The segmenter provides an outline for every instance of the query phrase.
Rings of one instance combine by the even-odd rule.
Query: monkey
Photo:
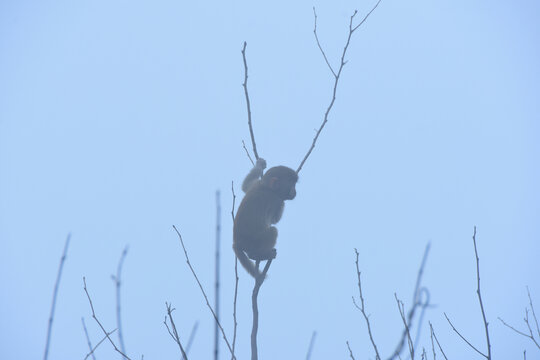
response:
[[[246,193],[238,208],[233,227],[233,249],[239,261],[251,276],[258,280],[261,273],[250,259],[258,261],[275,259],[276,255],[275,246],[278,234],[276,227],[272,226],[281,220],[284,208],[284,201],[294,199],[296,195],[295,186],[298,180],[298,174],[292,169],[285,166],[278,166],[270,168],[262,175],[267,163],[264,159],[259,158],[254,166],[243,181],[242,190]]]

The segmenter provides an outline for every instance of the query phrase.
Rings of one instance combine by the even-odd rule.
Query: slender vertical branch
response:
[[[252,326],[251,341],[251,360],[258,360],[257,340],[258,324],[258,306],[257,301],[258,295],[260,288],[263,283],[270,266],[273,260],[271,259],[267,261],[265,266],[260,276],[256,279],[252,295],[253,324]]]
[[[336,73],[328,60],[325,52],[320,44],[317,33],[317,16],[314,8],[313,7],[314,15],[314,34],[317,44],[322,55],[334,78],[334,84],[332,92],[332,97],[324,115],[323,120],[312,142],[312,144],[296,171],[298,174],[315,147],[318,138],[323,129],[328,121],[328,117],[335,103],[338,85],[343,68],[346,64],[345,57],[353,34],[367,19],[378,6],[381,0],[378,0],[374,7],[372,8],[359,24],[353,27],[353,20],[357,13],[356,9],[350,18],[349,31],[347,39],[341,55],[340,64]]]
[[[431,323],[430,321],[429,326],[430,324],[430,330],[432,338],[432,339],[434,338],[438,346],[438,347],[442,354],[445,359],[445,360],[449,360],[448,359],[443,350],[442,347],[439,342],[436,336],[435,332]]]
[[[313,331],[308,348],[308,350],[306,356],[306,360],[310,360],[314,344],[317,333],[316,331]]]
[[[216,233],[215,266],[215,303],[214,307],[216,314],[217,318],[219,319],[220,310],[219,303],[220,277],[220,247],[221,225],[221,214],[220,193],[219,189],[216,193]],[[218,360],[219,356],[219,337],[218,335],[219,331],[218,326],[216,321],[214,329],[214,359]]]
[[[410,354],[411,360],[414,360],[414,347],[412,339],[410,334],[409,325],[406,320],[404,306],[403,302],[399,300],[396,293],[394,293],[397,304],[405,329],[407,337],[409,350]]]
[[[118,263],[116,276],[114,275],[110,276],[115,283],[116,293],[116,315],[117,321],[118,337],[121,349],[123,353],[126,353],[123,337],[123,333],[121,321],[121,274],[125,258],[126,258],[129,246],[126,245],[121,255],[120,259]]]
[[[354,298],[354,296],[352,297],[353,303],[357,309],[359,309],[363,316],[366,323],[370,340],[375,351],[376,356],[376,360],[380,360],[381,358],[379,354],[378,349],[375,343],[372,332],[370,323],[369,318],[365,310],[365,306],[364,301],[361,284],[361,274],[359,268],[358,260],[360,255],[355,247],[356,261],[355,260],[358,283],[359,294],[360,302],[361,306],[358,306]]]
[[[191,264],[190,260],[181,235],[175,225],[173,225],[173,228],[177,234],[179,238],[186,260],[186,262],[192,273],[197,283],[206,302],[207,306],[211,312],[221,331],[223,337],[229,350],[233,356],[233,360],[235,359],[234,352],[233,354],[232,348],[227,338],[224,330],[220,323],[218,318],[214,310],[210,304],[208,298],[204,289],[198,278],[194,269]]]
[[[355,360],[353,353],[350,347],[350,345],[348,341],[346,341],[347,346],[349,351],[349,355],[352,360]]]
[[[476,259],[477,277],[477,294],[482,315],[484,324],[486,337],[487,347],[487,354],[486,358],[489,360],[491,359],[491,349],[489,333],[488,326],[488,321],[487,323],[485,312],[481,295],[480,278],[479,262],[479,258],[477,250],[476,241],[475,236],[476,238],[476,226],[474,226],[473,241]]]
[[[409,328],[412,326],[412,322],[417,309],[421,307],[421,312],[418,323],[418,329],[416,339],[418,339],[421,326],[421,321],[425,311],[430,304],[430,295],[428,289],[424,287],[421,287],[421,282],[423,274],[430,248],[430,243],[427,243],[417,275],[414,293],[413,294],[413,303],[407,315],[407,321]],[[387,360],[392,360],[398,357],[401,353],[404,347],[407,336],[407,330],[404,328],[400,340],[393,353]],[[422,302],[422,294],[426,294],[426,300]]]
[[[86,326],[85,321],[83,316],[81,319],[83,328],[87,342],[88,346],[92,356],[93,360],[96,360],[95,356],[93,353],[93,348],[91,342]]]
[[[237,316],[236,312],[237,306],[238,284],[239,280],[238,271],[238,259],[235,254],[235,285],[233,305],[233,322],[234,322],[232,346],[232,358],[234,358],[237,330]],[[236,196],[234,190],[234,182],[231,183],[232,198],[232,202],[231,215],[233,223],[234,225],[234,219],[235,219],[234,215]],[[244,147],[245,149],[245,144]],[[247,153],[247,148],[246,151]],[[248,155],[249,157],[249,152]]]
[[[167,316],[165,316],[164,323],[170,335],[177,344],[178,345],[182,355],[182,360],[188,360],[187,355],[182,344],[173,319],[172,314],[172,312],[176,309],[172,308],[172,304],[170,304],[166,302],[167,315],[168,315],[170,323],[171,323],[171,328],[169,328],[167,321]],[[172,327],[172,332],[171,330]]]
[[[107,332],[97,317],[94,310],[93,304],[88,291],[87,289],[85,277],[83,277],[84,289],[84,290],[86,294],[91,308],[92,314],[92,316],[96,322],[102,330],[106,337],[112,345],[117,352],[126,359],[131,360],[127,355],[126,355],[119,349],[109,335],[113,332]]]
[[[64,246],[63,252],[60,261],[56,279],[53,294],[51,308],[48,323],[47,333],[43,359],[46,360],[48,359],[48,354],[49,350],[52,327],[55,311],[57,296],[60,282],[62,274],[63,268],[66,258],[70,240],[72,234],[68,234]]]
[[[248,69],[246,57],[246,52],[247,42],[244,42],[242,51],[241,51],[243,59],[244,69],[244,80],[243,85],[246,101],[248,120],[249,129],[255,158],[258,159],[259,157],[256,146],[255,138],[252,124],[251,109],[250,101],[248,91],[247,85],[248,79]]]

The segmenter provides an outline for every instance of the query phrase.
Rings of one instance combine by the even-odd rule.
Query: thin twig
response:
[[[256,159],[260,159],[259,158],[256,146],[255,138],[253,130],[251,115],[251,109],[250,102],[247,85],[248,79],[248,69],[245,51],[247,46],[247,42],[244,42],[242,52],[243,61],[244,65],[244,69],[245,73],[243,86],[246,100],[247,111],[248,115],[248,122],[250,133],[253,149],[254,155]]]
[[[348,341],[346,341],[347,346],[349,351],[349,355],[352,360],[355,360],[354,356],[351,349]]]
[[[446,314],[445,312],[444,314],[448,322],[452,328],[461,338],[463,340],[473,349],[478,353],[483,356],[487,358],[487,356],[479,350],[466,339],[454,326]]]
[[[257,340],[258,324],[258,308],[257,299],[260,288],[264,281],[267,273],[272,262],[272,259],[267,261],[265,266],[261,274],[258,278],[256,278],[252,296],[253,323],[252,327],[251,340],[251,360],[258,360]]]
[[[43,359],[46,360],[48,359],[48,355],[51,335],[57,297],[59,286],[64,265],[71,236],[71,234],[68,234],[65,243],[61,259],[60,260],[59,266],[55,283],[49,319],[48,324],[46,342],[44,351],[44,355]]]
[[[404,306],[403,302],[399,300],[396,293],[394,293],[395,297],[401,317],[405,328],[408,342],[409,349],[411,360],[414,360],[414,347],[412,339],[410,334],[409,325],[406,320]]]
[[[124,344],[122,327],[121,320],[121,274],[124,261],[127,255],[128,250],[129,246],[127,244],[121,255],[117,268],[117,274],[110,276],[115,283],[116,291],[116,308],[118,336],[120,344],[120,347],[123,353],[126,353]]]
[[[378,349],[375,343],[371,329],[369,318],[365,311],[365,306],[364,301],[361,284],[361,273],[360,273],[358,260],[360,255],[355,247],[356,261],[355,260],[358,283],[359,295],[361,304],[362,305],[358,306],[353,295],[352,299],[354,304],[356,308],[360,310],[366,322],[369,336],[376,355],[376,360],[380,360],[381,359],[379,354]]]
[[[175,225],[173,225],[173,228],[176,232],[178,236],[185,255],[186,261],[197,283],[206,302],[207,306],[211,312],[221,331],[224,339],[226,343],[229,350],[233,356],[233,360],[235,359],[234,354],[227,338],[225,332],[218,319],[214,310],[210,304],[207,296],[190,262],[188,254],[186,249],[181,235]]]
[[[418,329],[416,337],[417,341],[420,335],[421,323],[425,310],[430,306],[430,295],[428,289],[420,286],[423,274],[430,248],[430,243],[427,243],[417,275],[415,287],[413,294],[413,303],[407,315],[407,322],[411,328],[411,326],[416,310],[419,306],[421,308],[421,312],[418,323]],[[404,329],[394,352],[387,360],[394,360],[403,350],[407,336],[406,329]],[[425,293],[427,298],[426,301],[422,301],[422,294]]]
[[[113,332],[107,332],[97,317],[94,310],[93,304],[87,289],[85,277],[83,277],[84,289],[85,292],[89,301],[92,313],[92,316],[97,323],[100,327],[107,338],[117,352],[126,359],[131,360],[127,355],[126,355],[119,349],[111,338],[109,334]]]
[[[234,290],[233,313],[233,320],[234,324],[233,337],[233,350],[231,355],[234,359],[234,352],[236,348],[236,330],[238,326],[238,322],[236,320],[236,300],[238,297],[238,259],[235,253],[234,258]],[[231,216],[233,220],[234,225],[234,206],[236,203],[236,195],[234,192],[234,180],[231,184],[231,190],[233,198],[233,202],[231,210]],[[245,143],[244,146],[245,149]]]
[[[353,33],[361,26],[378,6],[381,0],[379,0],[359,24],[353,28],[352,24],[357,12],[356,10],[350,18],[348,37],[342,53],[339,67],[337,73],[333,69],[329,62],[324,50],[323,50],[318,39],[317,30],[317,17],[314,7],[314,34],[319,48],[334,78],[334,84],[332,94],[332,98],[324,115],[323,121],[314,138],[311,146],[296,171],[298,173],[299,173],[307,159],[310,155],[314,148],[317,140],[321,132],[327,123],[329,114],[333,106],[336,99],[337,88],[342,70],[346,63],[345,58]]]
[[[433,360],[436,360],[436,353],[434,345],[434,341],[433,330],[431,323],[429,323],[430,327],[430,336],[432,348],[433,358]]]
[[[502,318],[498,317],[499,320],[506,326],[511,329],[518,334],[528,338],[532,340],[536,346],[540,349],[540,345],[539,344],[534,337],[532,330],[529,324],[528,315],[528,309],[525,309],[526,313],[524,320],[524,321],[527,325],[529,331],[529,335],[523,332],[518,330],[512,326],[506,323]]]
[[[238,285],[239,281],[238,270],[238,259],[235,254],[235,288],[234,292],[233,311],[233,327],[232,354],[231,354],[234,359],[237,330],[237,305]],[[234,181],[231,184],[232,200],[232,204],[231,213],[233,224],[235,219],[234,215],[236,196],[234,190]],[[245,143],[244,146],[245,149]],[[249,157],[249,152],[248,155]]]
[[[308,348],[308,350],[306,356],[306,360],[310,360],[314,344],[317,333],[316,331],[313,331]]]
[[[248,158],[254,167],[255,164],[253,160],[250,155],[249,150],[248,150],[244,141],[243,139],[242,141],[243,147],[245,151]]]
[[[164,323],[170,335],[177,344],[178,345],[182,355],[183,360],[187,360],[187,355],[182,344],[178,333],[172,316],[172,311],[176,310],[172,307],[172,305],[166,302],[167,315],[168,315],[170,323],[171,323],[172,330],[172,332],[167,323],[167,316],[165,316],[164,321]]]
[[[437,338],[434,330],[430,321],[430,328],[432,336],[435,340],[443,356],[446,360],[448,360],[448,359],[443,350],[442,347],[439,342]]]
[[[476,237],[476,226],[474,226],[473,241],[476,259],[477,277],[477,294],[482,315],[484,324],[486,337],[487,347],[487,352],[486,359],[491,360],[491,349],[489,333],[488,327],[488,323],[486,317],[482,299],[481,294],[480,280],[479,263],[479,258],[477,250],[475,235]]]
[[[215,266],[215,302],[214,307],[218,320],[220,316],[219,289],[220,291],[220,246],[221,238],[220,240],[221,232],[221,213],[220,194],[219,189],[216,193],[216,233]],[[219,356],[219,335],[218,327],[216,321],[214,329],[214,359],[218,360]]]
[[[92,355],[93,360],[96,360],[95,355],[93,355],[92,345],[91,342],[86,326],[85,321],[83,316],[81,319],[83,328],[87,342],[89,349]]]
[[[527,285],[527,292],[528,294],[529,302],[533,316],[533,317],[535,321],[538,336],[540,339],[540,330],[537,317],[536,316],[530,293],[529,288]],[[527,322],[528,324],[528,321]]]
[[[115,329],[105,335],[93,348],[91,348],[89,353],[85,356],[84,360],[87,360],[91,355],[95,360],[95,356],[94,354],[96,350],[108,337],[109,336],[113,334],[118,329]]]

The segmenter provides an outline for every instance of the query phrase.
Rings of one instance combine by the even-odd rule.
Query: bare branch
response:
[[[84,290],[86,294],[91,308],[92,314],[92,316],[98,325],[99,325],[106,337],[112,345],[117,352],[126,359],[131,360],[128,356],[123,353],[116,345],[111,338],[110,335],[113,332],[107,332],[97,317],[94,310],[93,304],[87,289],[85,277],[83,277],[84,289]]]
[[[95,356],[93,354],[92,345],[89,336],[86,326],[85,321],[83,316],[81,319],[83,328],[87,342],[90,352],[90,353],[92,356],[93,360],[96,360]]]
[[[252,295],[252,301],[253,321],[251,337],[251,360],[258,360],[257,338],[258,326],[258,306],[257,301],[258,295],[260,288],[263,283],[270,266],[273,260],[271,259],[267,261],[265,266],[261,274],[258,278],[256,278],[254,287]],[[259,261],[257,261],[257,269],[258,267]]]
[[[235,254],[235,288],[234,292],[233,311],[233,321],[234,323],[232,347],[232,358],[234,358],[237,330],[237,311],[236,313],[237,306],[238,284],[239,283],[238,268],[238,259]],[[233,197],[232,204],[231,214],[233,223],[234,225],[234,213],[236,196],[234,190],[234,181],[231,185],[232,197]],[[244,146],[245,149],[245,143]],[[248,155],[249,157],[249,152]]]
[[[176,310],[171,306],[173,305],[166,303],[167,315],[168,315],[170,323],[171,323],[172,330],[172,332],[167,323],[167,316],[165,316],[164,323],[170,335],[177,344],[178,345],[182,355],[183,360],[187,360],[187,355],[181,343],[172,315],[172,311]]]
[[[414,347],[412,339],[410,333],[409,326],[405,317],[405,313],[404,306],[403,302],[399,300],[396,293],[394,293],[395,297],[398,307],[406,332],[411,360],[415,359],[414,358]]]
[[[527,290],[529,301],[529,302],[533,316],[536,326],[537,333],[539,338],[540,338],[540,330],[537,317],[536,316],[530,293],[528,286],[527,285]],[[527,322],[528,324],[528,321]]]
[[[127,244],[121,255],[117,268],[117,274],[110,276],[115,283],[116,291],[116,308],[117,322],[118,336],[120,344],[120,347],[123,353],[126,353],[123,338],[123,334],[121,322],[121,274],[124,261],[128,251],[129,246]]]
[[[299,173],[307,159],[310,155],[314,148],[317,140],[321,132],[327,123],[329,114],[333,107],[336,97],[337,89],[341,73],[346,63],[345,58],[350,42],[352,36],[355,30],[357,30],[367,19],[378,6],[381,0],[378,0],[375,6],[368,13],[360,23],[353,28],[352,23],[357,12],[356,10],[350,18],[349,28],[349,32],[346,43],[343,50],[339,67],[336,73],[329,62],[325,53],[320,44],[317,33],[317,16],[314,7],[314,35],[318,46],[334,78],[334,83],[331,100],[324,115],[323,121],[313,140],[312,144],[296,171],[298,173]]]
[[[317,16],[316,12],[315,7],[313,7],[314,19],[314,30],[313,30],[316,41],[319,48],[323,56],[325,61],[335,78],[336,74],[328,60],[327,56],[320,43],[317,32]]]
[[[220,286],[220,254],[221,232],[221,214],[220,193],[219,189],[216,193],[216,233],[215,266],[215,300],[214,307],[216,315],[219,320],[220,310],[219,294]],[[214,331],[214,359],[217,360],[219,359],[219,335],[218,327],[216,321]]]
[[[173,228],[176,232],[178,236],[185,255],[186,261],[197,283],[206,302],[207,306],[211,312],[221,331],[224,339],[226,343],[229,350],[233,356],[233,360],[235,359],[234,354],[227,338],[225,332],[220,323],[218,319],[214,310],[210,304],[207,296],[190,262],[188,254],[186,249],[181,235],[175,225],[173,225]]]
[[[418,329],[416,339],[419,339],[419,332],[421,328],[421,321],[425,311],[430,304],[430,295],[428,289],[420,286],[425,266],[430,248],[430,243],[428,243],[423,254],[422,261],[417,274],[415,289],[413,295],[413,303],[407,315],[407,322],[411,328],[411,325],[417,308],[421,308],[421,312],[418,324]],[[394,360],[403,350],[407,336],[406,328],[404,330],[394,352],[387,360]],[[426,294],[427,298],[425,301],[422,301],[422,294]]]
[[[312,351],[314,344],[317,333],[316,331],[313,331],[308,348],[308,350],[306,356],[306,360],[310,360],[312,352]]]
[[[244,81],[243,85],[246,101],[247,110],[248,116],[248,122],[250,133],[253,149],[254,154],[256,159],[260,159],[259,158],[256,146],[255,138],[253,130],[251,115],[251,109],[250,102],[247,85],[248,79],[248,69],[246,57],[245,51],[246,53],[247,42],[244,42],[242,51],[241,51],[243,59],[245,76],[244,77]]]
[[[243,139],[242,141],[243,147],[245,151],[248,158],[254,167],[255,164],[253,160],[250,155],[249,150],[248,150],[244,141]]]
[[[71,236],[71,234],[68,234],[65,243],[61,259],[60,260],[59,266],[55,283],[49,319],[48,324],[46,342],[44,351],[44,355],[43,359],[46,360],[48,359],[48,355],[53,322],[56,304],[57,296],[63,268],[67,254],[68,249]]]
[[[87,356],[83,359],[86,360],[91,356],[92,356],[94,360],[95,358],[94,352],[108,337],[109,336],[114,333],[117,329],[115,329],[105,335],[94,347],[90,349],[90,352],[86,355]]]
[[[354,356],[351,349],[348,341],[346,341],[347,346],[349,351],[350,358],[353,360],[355,360]]]
[[[487,356],[483,353],[480,351],[465,338],[454,326],[446,314],[445,312],[444,314],[448,322],[452,328],[461,338],[463,340],[474,350],[479,354],[487,358]]]
[[[365,311],[365,306],[364,301],[361,284],[361,274],[359,270],[359,263],[358,265],[359,254],[356,248],[355,249],[356,259],[355,264],[356,262],[356,269],[358,282],[359,296],[361,304],[360,306],[357,305],[353,295],[352,299],[354,304],[356,308],[360,310],[365,320],[367,327],[369,336],[376,355],[376,360],[381,360],[380,356],[372,334],[369,318]]]
[[[431,322],[429,323],[431,332],[432,339],[434,338],[439,348],[439,349],[446,360],[448,360],[448,359],[443,350],[436,336],[435,332],[431,323]]]
[[[488,328],[488,322],[487,322],[484,308],[481,295],[480,279],[479,264],[479,259],[477,249],[475,235],[476,237],[476,226],[474,226],[473,241],[476,259],[477,275],[477,294],[480,306],[484,324],[486,337],[487,347],[487,354],[486,358],[489,360],[491,359],[491,349],[489,333]]]

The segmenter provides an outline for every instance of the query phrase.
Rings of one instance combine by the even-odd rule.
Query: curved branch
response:
[[[259,291],[262,284],[263,283],[272,261],[270,258],[267,262],[260,276],[256,279],[252,295],[253,324],[252,326],[251,341],[251,360],[258,360],[257,342],[258,322],[258,307],[257,300]]]

